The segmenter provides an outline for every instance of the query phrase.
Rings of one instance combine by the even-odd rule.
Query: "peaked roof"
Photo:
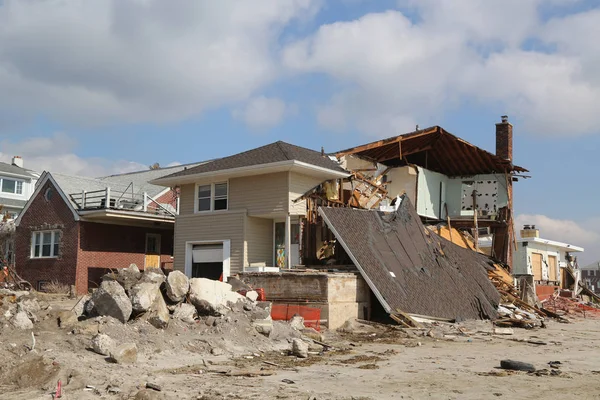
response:
[[[511,161],[498,156],[480,148],[448,132],[439,126],[432,127],[385,139],[340,151],[335,154],[339,157],[352,154],[370,159],[389,166],[399,166],[409,164],[414,164],[450,176],[467,176],[480,174],[514,172],[529,172],[524,168],[513,165]]]
[[[0,162],[0,174],[5,173],[22,176],[23,177],[31,178],[35,178],[37,176],[32,171],[27,169],[23,168],[10,164],[2,162]]]
[[[164,177],[165,178],[171,178],[234,169],[294,160],[338,172],[346,172],[338,163],[323,155],[320,152],[294,145],[281,141],[273,143],[230,156],[217,159],[207,163],[180,171]]]

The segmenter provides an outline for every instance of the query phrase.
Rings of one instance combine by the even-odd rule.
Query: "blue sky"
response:
[[[20,153],[30,168],[90,176],[136,170],[158,161],[161,165],[192,162],[231,154],[278,140],[329,152],[413,130],[416,124],[422,127],[438,125],[476,145],[494,152],[494,124],[506,113],[514,125],[514,162],[531,170],[532,178],[516,184],[515,200],[518,223],[537,223],[546,237],[587,247],[584,263],[600,257],[596,244],[600,239],[600,210],[595,210],[594,200],[600,193],[595,179],[600,163],[596,154],[600,139],[600,49],[595,38],[600,37],[600,1],[566,0],[336,0],[272,0],[211,2],[139,0],[43,0],[28,2],[9,0],[0,2],[0,112],[0,161]]]

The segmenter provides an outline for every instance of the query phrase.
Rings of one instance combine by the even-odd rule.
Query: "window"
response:
[[[23,192],[23,183],[24,182],[15,180],[2,178],[0,181],[1,181],[1,190],[3,193],[22,194]]]
[[[42,231],[32,233],[31,254],[31,258],[55,258],[59,256],[59,248],[61,237],[61,231]]]
[[[228,210],[228,182],[223,183],[218,183],[207,185],[199,185],[197,191],[197,211],[202,212],[220,210]]]

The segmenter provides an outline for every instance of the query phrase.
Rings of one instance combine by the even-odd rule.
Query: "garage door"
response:
[[[195,263],[218,262],[223,262],[223,244],[207,244],[205,245],[194,245],[192,251],[192,262]]]

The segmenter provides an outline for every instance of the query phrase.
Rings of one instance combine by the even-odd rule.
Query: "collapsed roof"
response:
[[[401,312],[450,319],[494,319],[501,297],[488,278],[488,270],[494,269],[488,256],[460,247],[428,230],[424,226],[407,196],[401,196],[402,201],[396,212],[388,214],[376,211],[345,208],[320,208],[319,212],[346,252],[359,270],[387,313]]]
[[[480,174],[517,172],[529,172],[524,168],[513,165],[511,161],[500,157],[484,150],[446,131],[438,126],[429,128],[401,135],[340,151],[335,154],[338,158],[352,154],[392,167],[414,164],[448,176],[468,176]]]

